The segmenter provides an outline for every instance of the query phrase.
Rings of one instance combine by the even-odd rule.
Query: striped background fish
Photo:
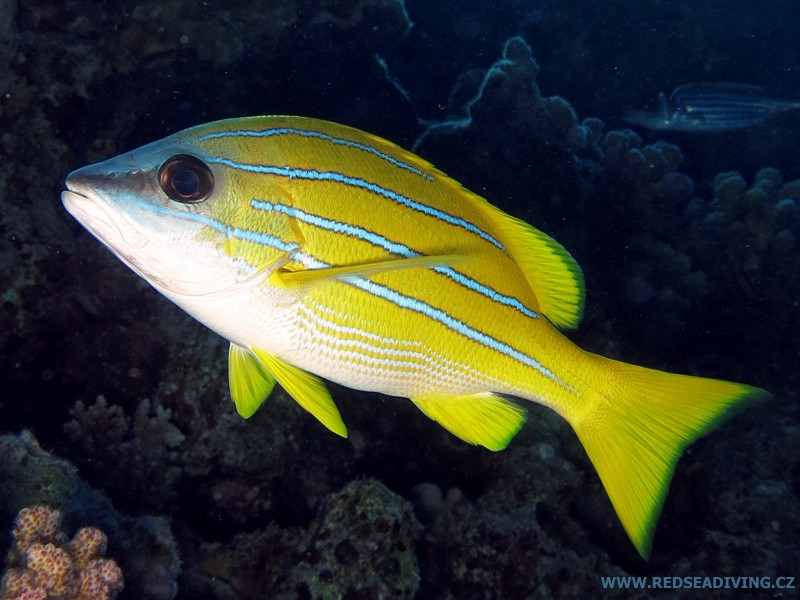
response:
[[[230,392],[241,416],[252,416],[277,383],[335,434],[347,436],[346,428],[322,378],[357,389],[410,398],[422,412],[465,441],[497,451],[505,447],[524,424],[526,400],[546,405],[562,415],[576,431],[599,475],[627,533],[642,556],[649,556],[655,527],[676,462],[687,445],[710,430],[737,404],[766,395],[762,390],[739,384],[670,374],[629,365],[584,352],[558,331],[579,325],[585,300],[582,271],[564,248],[542,232],[492,206],[416,156],[383,139],[342,125],[301,117],[253,117],[201,125],[68,175],[62,199],[67,210],[125,263],[167,297],[231,342],[229,357]]]
[[[659,111],[654,113],[636,110],[627,111],[623,117],[627,122],[650,129],[692,132],[723,132],[746,128],[762,124],[776,116],[789,111],[800,109],[800,102],[778,98],[770,94],[763,87],[745,84],[716,82],[686,84],[676,88],[668,98],[664,93],[659,94]]]

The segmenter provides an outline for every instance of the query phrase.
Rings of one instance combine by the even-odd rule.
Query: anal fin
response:
[[[487,392],[464,396],[449,396],[427,395],[411,399],[424,414],[444,427],[461,439],[469,443],[482,446],[493,451],[503,450],[524,424],[528,412],[513,402]]]

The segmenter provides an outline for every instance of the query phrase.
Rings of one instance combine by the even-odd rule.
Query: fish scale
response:
[[[359,382],[358,387],[365,389],[375,389],[385,385],[387,381],[394,381],[397,389],[383,389],[386,394],[413,396],[419,389],[437,379],[441,388],[470,388],[478,390],[485,389],[487,385],[498,386],[501,382],[484,374],[460,361],[445,357],[424,341],[416,340],[410,342],[370,331],[371,320],[363,319],[356,313],[337,314],[320,306],[315,306],[316,310],[310,310],[302,326],[307,336],[304,348],[315,350],[315,363],[319,366],[317,349],[322,348],[328,359],[343,377],[342,365],[351,370],[353,376],[349,380]]]

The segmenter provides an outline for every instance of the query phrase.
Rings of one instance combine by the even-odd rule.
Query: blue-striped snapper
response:
[[[154,288],[229,341],[229,391],[241,416],[252,416],[277,383],[335,434],[346,436],[348,432],[322,378],[353,388],[410,398],[422,412],[465,441],[494,450],[504,449],[526,420],[525,400],[549,406],[569,422],[586,450],[630,539],[643,557],[650,555],[654,532],[677,461],[687,445],[714,428],[736,407],[767,395],[763,390],[737,383],[665,373],[612,360],[581,350],[558,330],[577,327],[582,315],[585,295],[582,272],[569,253],[549,236],[475,195],[419,157],[383,139],[343,125],[308,118],[267,116],[225,120],[198,126],[69,174],[62,197],[66,209],[90,232]]]

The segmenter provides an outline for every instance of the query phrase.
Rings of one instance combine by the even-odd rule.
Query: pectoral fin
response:
[[[251,348],[250,351],[291,397],[329,429],[333,432],[343,437],[347,437],[347,430],[339,412],[323,382],[318,377],[291,365],[257,348]]]
[[[472,444],[483,446],[490,450],[497,451],[504,449],[524,424],[527,414],[525,409],[510,401],[490,393],[481,393],[467,396],[440,396],[428,395],[411,399],[424,414],[444,427],[461,439]]]
[[[245,418],[251,417],[270,394],[276,382],[274,377],[263,367],[258,359],[247,349],[232,343],[229,349],[229,384],[231,396],[240,415]]]
[[[208,289],[208,281],[204,285],[204,291],[200,293],[195,293],[175,288],[175,282],[158,282],[164,287],[182,295],[195,297],[222,298],[240,294],[258,287],[265,283],[273,272],[281,268],[291,260],[287,251],[278,255],[271,261],[261,266],[252,272],[242,270],[234,276],[223,280],[215,289]]]
[[[345,280],[349,278],[369,278],[377,274],[395,270],[420,268],[425,269],[431,269],[444,266],[452,266],[468,258],[462,255],[442,255],[438,256],[423,256],[408,258],[401,258],[390,260],[363,264],[296,271],[278,271],[271,277],[271,281],[285,287],[304,287],[325,281],[334,279]]]

